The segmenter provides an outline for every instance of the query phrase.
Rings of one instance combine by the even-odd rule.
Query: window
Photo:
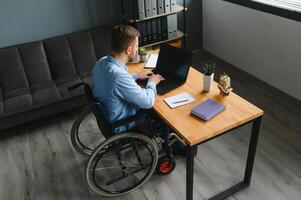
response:
[[[243,6],[258,10],[276,15],[301,22],[301,0],[223,0],[225,1],[237,4]]]
[[[301,0],[253,0],[253,1],[269,5],[284,9],[290,10],[292,11],[301,12]]]

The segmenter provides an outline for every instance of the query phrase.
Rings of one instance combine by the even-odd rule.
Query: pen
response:
[[[186,100],[176,101],[177,102],[172,102],[173,104],[185,102],[189,101],[187,98]]]

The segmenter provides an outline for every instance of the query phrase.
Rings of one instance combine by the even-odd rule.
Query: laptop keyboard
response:
[[[171,90],[183,84],[183,82],[180,82],[172,78],[173,77],[169,77],[159,83],[156,87],[159,94],[163,94],[170,91]],[[137,83],[143,86],[144,87],[145,87],[148,81],[148,79],[144,80],[137,80]]]
[[[160,82],[157,86],[157,91],[159,94],[163,94],[170,91],[171,90],[172,90],[183,84],[182,82],[176,81],[171,79],[170,81],[165,81],[167,80]]]

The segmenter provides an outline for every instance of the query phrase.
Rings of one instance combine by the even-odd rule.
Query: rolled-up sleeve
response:
[[[122,74],[116,79],[115,84],[115,88],[116,94],[126,101],[130,103],[134,103],[135,104],[140,108],[144,109],[148,109],[152,107],[155,101],[157,92],[156,90],[156,86],[152,81],[148,81],[148,82],[145,88],[141,88],[135,81],[131,75],[127,74]]]

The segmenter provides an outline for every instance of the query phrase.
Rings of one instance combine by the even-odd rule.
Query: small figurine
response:
[[[222,73],[224,74],[221,74],[219,80],[218,87],[220,90],[220,94],[229,95],[230,91],[231,91],[234,89],[231,87],[230,78],[226,73]]]

